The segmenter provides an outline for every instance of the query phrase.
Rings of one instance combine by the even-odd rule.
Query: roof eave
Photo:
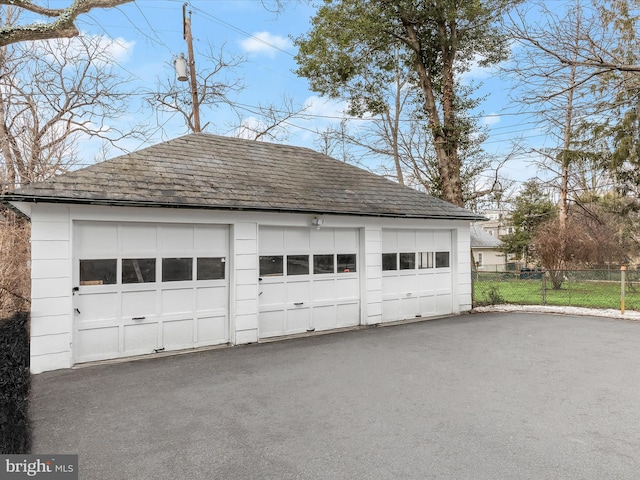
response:
[[[174,203],[162,203],[154,201],[125,200],[90,198],[72,198],[16,194],[7,193],[0,197],[0,201],[13,210],[17,210],[10,202],[48,203],[57,204],[85,205],[154,208],[167,208],[213,210],[244,211],[285,213],[300,213],[320,215],[339,215],[396,218],[419,219],[431,219],[475,221],[485,218],[475,214],[445,215],[412,215],[396,213],[336,211],[286,208],[232,205],[213,205]],[[23,212],[19,213],[24,216]]]

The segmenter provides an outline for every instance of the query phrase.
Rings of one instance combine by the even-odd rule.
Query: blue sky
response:
[[[278,13],[271,12],[272,0],[192,0],[187,8],[192,14],[192,26],[197,67],[202,67],[204,62],[202,54],[210,45],[217,49],[223,46],[226,55],[243,55],[247,60],[236,73],[246,85],[246,89],[233,98],[236,102],[247,107],[245,121],[251,122],[251,110],[260,104],[271,103],[277,104],[285,94],[298,105],[309,105],[306,118],[289,121],[287,143],[314,148],[312,132],[338,122],[344,105],[321,98],[309,89],[307,79],[297,77],[292,71],[296,68],[291,38],[307,32],[315,9],[304,2],[289,2],[284,10]],[[138,111],[135,106],[141,91],[155,85],[159,77],[173,76],[172,60],[182,52],[186,53],[186,44],[183,39],[182,0],[138,0],[113,9],[95,10],[79,18],[78,26],[86,34],[108,37],[117,63],[134,79],[125,89],[132,94],[132,111],[123,114],[123,119],[141,119],[153,127],[162,123],[162,129],[154,127],[148,145],[188,133],[183,121],[177,116],[157,116],[148,109]],[[484,84],[477,94],[488,96],[476,112],[490,129],[485,148],[490,154],[508,151],[512,140],[523,136],[538,142],[544,140],[529,117],[518,114],[508,98],[508,85],[490,71],[476,68],[465,77]],[[229,123],[238,120],[230,112],[221,109],[202,113],[203,120],[213,123],[210,132],[231,135]],[[504,175],[520,182],[536,175],[536,169],[524,163],[524,156],[505,166]],[[129,151],[145,146],[140,142],[130,142],[125,146]],[[69,0],[51,0],[49,5],[67,4]]]

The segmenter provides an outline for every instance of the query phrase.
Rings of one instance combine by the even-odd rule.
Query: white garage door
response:
[[[224,343],[229,342],[228,299],[228,245],[229,231],[227,226],[204,226],[161,224],[135,224],[99,222],[76,222],[74,226],[74,274],[75,282],[74,304],[75,314],[73,348],[75,363]]]
[[[259,334],[261,338],[318,330],[324,330],[358,325],[360,321],[360,295],[358,241],[358,231],[354,229],[261,227],[259,231],[260,278],[259,315]]]
[[[450,230],[383,230],[382,278],[383,306],[383,322],[393,321],[426,316],[452,313],[452,270],[451,266],[452,236]]]

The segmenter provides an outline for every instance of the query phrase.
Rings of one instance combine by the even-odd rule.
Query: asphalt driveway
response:
[[[384,328],[379,328],[131,362],[44,373],[33,377],[31,414],[34,428],[34,454],[79,453],[80,479],[492,479],[636,479],[640,474],[640,322],[542,314],[486,313]]]

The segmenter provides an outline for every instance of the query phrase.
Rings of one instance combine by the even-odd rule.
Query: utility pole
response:
[[[198,95],[196,77],[196,73],[191,26],[191,12],[189,12],[189,17],[187,17],[186,11],[187,3],[183,3],[183,36],[187,43],[189,66],[189,76],[192,100],[193,128],[194,133],[201,132],[200,121]]]

